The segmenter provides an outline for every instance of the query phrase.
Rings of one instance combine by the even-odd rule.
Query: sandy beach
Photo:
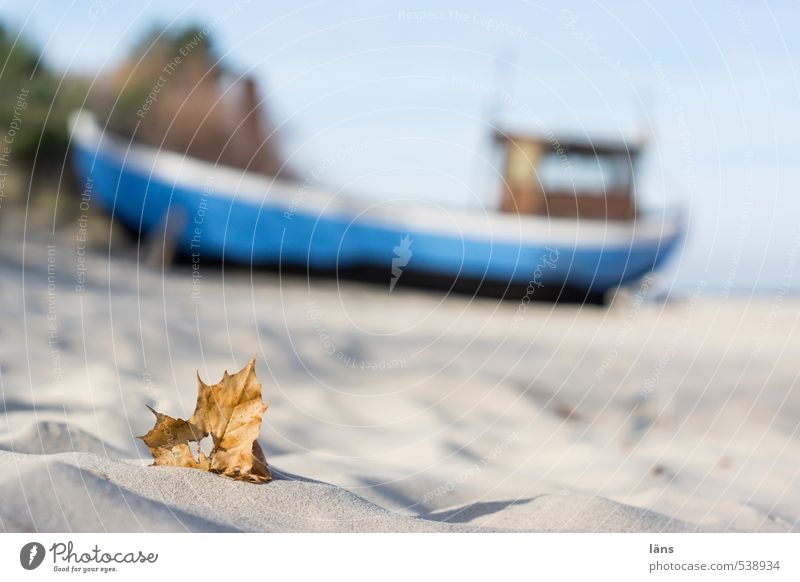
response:
[[[799,303],[780,293],[755,299],[725,297],[701,284],[692,293],[666,303],[654,301],[648,283],[617,298],[609,308],[494,301],[353,283],[280,278],[276,274],[179,267],[165,273],[140,265],[133,256],[121,259],[90,252],[79,257],[70,231],[52,247],[41,241],[4,245],[0,254],[0,386],[4,408],[0,413],[0,528],[13,531],[800,531],[800,453],[797,363]],[[197,373],[211,383],[243,366],[254,354],[268,407],[260,439],[276,479],[267,485],[252,485],[189,469],[151,467],[147,449],[137,438],[153,425],[147,405],[186,419],[194,407]]]

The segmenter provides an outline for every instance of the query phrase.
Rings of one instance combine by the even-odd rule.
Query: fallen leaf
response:
[[[242,370],[232,375],[225,372],[221,381],[213,385],[207,385],[198,377],[198,395],[195,410],[189,420],[176,419],[148,407],[156,416],[155,426],[145,435],[140,437],[148,447],[154,459],[154,465],[187,467],[219,473],[235,479],[259,483],[271,481],[271,475],[258,439],[263,414],[268,406],[262,402],[261,385],[255,375],[255,356]],[[213,447],[208,457],[199,450],[199,442],[210,434],[213,441]],[[197,443],[197,457],[191,452],[190,442]]]

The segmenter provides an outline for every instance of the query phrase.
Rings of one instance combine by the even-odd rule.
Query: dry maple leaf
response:
[[[225,372],[221,381],[214,385],[207,385],[198,377],[198,395],[195,410],[189,420],[176,419],[148,408],[156,415],[156,422],[153,428],[141,438],[149,448],[154,460],[154,465],[189,467],[218,473],[236,479],[259,483],[270,481],[271,477],[263,452],[257,440],[263,415],[268,406],[262,402],[261,385],[255,375],[255,356],[243,369],[232,376]],[[213,440],[213,447],[208,457],[199,450],[199,442],[210,434]],[[197,443],[198,455],[194,456],[189,445],[190,441]]]

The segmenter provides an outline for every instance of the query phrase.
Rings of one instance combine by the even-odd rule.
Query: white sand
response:
[[[5,410],[0,409],[0,528],[10,531],[441,531],[486,529],[544,531],[800,530],[800,461],[798,371],[800,304],[785,298],[748,303],[701,290],[697,297],[664,305],[621,298],[610,310],[541,304],[521,310],[518,303],[450,297],[370,286],[279,279],[271,274],[221,273],[205,269],[194,299],[190,269],[162,275],[130,262],[89,255],[86,290],[76,294],[76,260],[70,244],[59,243],[53,262],[57,275],[49,288],[47,247],[27,245],[23,271],[20,246],[0,249],[0,386]],[[260,440],[278,480],[263,486],[240,483],[198,471],[147,467],[147,450],[133,437],[145,433],[154,421],[145,403],[185,419],[194,408],[196,369],[209,382],[242,366],[254,354],[269,403]]]

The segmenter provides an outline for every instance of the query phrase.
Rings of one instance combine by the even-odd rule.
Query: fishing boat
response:
[[[145,239],[163,237],[184,259],[212,261],[381,280],[392,293],[398,286],[421,285],[508,295],[514,289],[531,299],[541,297],[592,300],[659,267],[681,241],[683,221],[679,215],[662,213],[651,216],[640,211],[635,200],[634,169],[642,144],[571,139],[497,132],[495,143],[504,155],[502,189],[495,209],[444,209],[432,204],[400,204],[320,191],[309,184],[277,179],[192,158],[179,153],[141,144],[103,130],[91,113],[82,110],[72,116],[72,158],[79,180],[91,183],[93,200],[137,235]]]

